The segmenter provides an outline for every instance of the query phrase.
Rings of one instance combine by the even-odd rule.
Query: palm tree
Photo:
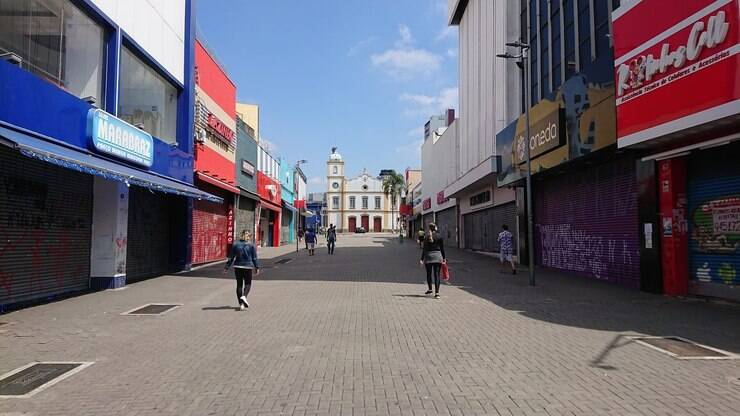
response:
[[[394,171],[391,171],[383,180],[383,191],[387,198],[389,195],[391,199],[391,220],[392,232],[395,232],[395,224],[394,213],[397,200],[404,186],[404,176]]]

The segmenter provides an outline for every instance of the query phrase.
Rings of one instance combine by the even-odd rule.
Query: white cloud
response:
[[[264,149],[273,156],[275,156],[278,151],[278,146],[271,141],[263,137],[260,137],[260,144],[261,144],[263,149]]]
[[[448,57],[453,58],[457,56],[458,52],[459,51],[455,48],[449,48],[446,53]]]
[[[446,39],[453,38],[458,32],[457,27],[453,26],[446,26],[439,32],[435,39],[435,41],[441,41]]]
[[[379,54],[373,54],[371,57],[372,64],[395,77],[403,79],[410,78],[417,74],[428,75],[433,73],[439,70],[442,57],[427,50],[413,47],[413,38],[410,29],[402,24],[399,28],[400,39],[395,42],[394,47]]]
[[[446,88],[440,91],[438,95],[434,96],[404,93],[398,98],[402,101],[407,102],[409,105],[405,112],[410,115],[417,115],[425,117],[440,113],[446,109],[458,107],[458,87],[453,88]]]
[[[419,165],[421,158],[421,148],[424,142],[423,138],[411,141],[404,144],[396,147],[395,151],[399,155],[406,161],[412,165]]]
[[[374,37],[369,37],[367,38],[362,40],[353,45],[348,51],[346,55],[350,57],[355,55],[362,49],[366,47],[376,40],[376,38]]]
[[[310,178],[308,182],[311,185],[322,185],[326,183],[326,178],[324,177],[317,176]]]

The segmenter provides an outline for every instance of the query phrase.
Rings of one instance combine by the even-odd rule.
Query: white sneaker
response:
[[[242,303],[242,305],[248,308],[249,306],[249,302],[248,304],[246,296],[241,296],[240,299]]]
[[[247,308],[242,304],[240,304],[239,309],[241,311],[243,311]]]

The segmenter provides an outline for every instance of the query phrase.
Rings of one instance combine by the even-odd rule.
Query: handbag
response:
[[[447,281],[449,281],[450,277],[449,267],[448,267],[447,263],[442,263],[441,268],[441,276],[442,280]]]

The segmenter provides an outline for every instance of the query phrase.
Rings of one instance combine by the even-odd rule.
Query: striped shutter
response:
[[[11,149],[0,145],[0,239],[0,306],[47,297],[53,295],[88,289],[89,285],[93,186],[93,176],[25,157]]]
[[[137,186],[131,186],[129,193],[129,208],[127,246],[126,275],[127,283],[162,275],[175,271],[171,255],[176,247],[172,237],[178,233],[172,227],[183,227],[182,223],[178,224],[178,216],[173,206],[178,200],[184,208],[184,202],[182,198],[151,191]]]
[[[625,286],[639,288],[639,234],[636,173],[634,160],[627,158],[592,167],[569,171],[533,184],[535,212],[535,239],[536,261],[540,265],[600,280],[605,280]]]
[[[226,204],[219,204],[202,200],[198,201],[194,201],[193,208],[192,256],[192,263],[197,264],[224,259],[227,255],[228,233],[228,208]]]
[[[740,267],[740,164],[737,159],[740,155],[740,143],[694,153],[689,159],[688,182],[688,203],[689,263],[690,289],[693,293],[715,296],[740,298]]]

